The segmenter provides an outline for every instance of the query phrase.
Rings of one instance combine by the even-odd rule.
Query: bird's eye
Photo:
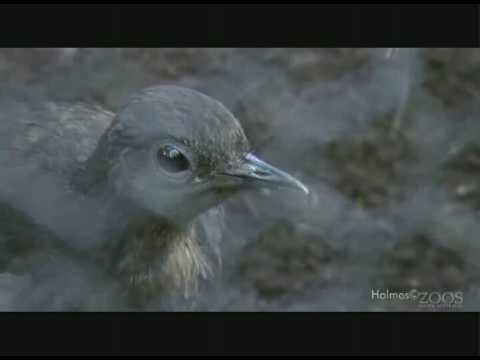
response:
[[[165,145],[158,150],[157,155],[157,159],[158,163],[162,169],[170,173],[176,174],[184,172],[190,168],[190,163],[186,156],[178,149],[171,145]]]

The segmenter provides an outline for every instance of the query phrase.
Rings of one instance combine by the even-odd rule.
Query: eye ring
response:
[[[155,157],[156,162],[159,167],[166,173],[173,176],[182,176],[191,172],[191,163],[187,156],[177,147],[171,144],[167,144],[161,146],[157,151]]]

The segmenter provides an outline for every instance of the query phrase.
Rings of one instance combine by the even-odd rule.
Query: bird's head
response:
[[[241,126],[234,116],[219,102],[197,91],[175,86],[160,86],[145,90],[134,96],[123,109],[119,112],[102,139],[101,144],[109,162],[108,179],[117,193],[133,202],[136,206],[172,221],[188,222],[201,212],[218,204],[230,195],[242,190],[266,186],[270,187],[287,186],[308,193],[307,189],[301,182],[284,172],[261,160],[251,153],[248,141]]]

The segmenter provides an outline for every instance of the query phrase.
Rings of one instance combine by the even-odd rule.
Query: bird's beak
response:
[[[239,178],[252,183],[259,182],[272,186],[281,186],[293,188],[301,191],[308,195],[310,190],[300,181],[289,174],[267,163],[250,153],[247,153],[239,164],[227,170],[222,174],[229,176]]]

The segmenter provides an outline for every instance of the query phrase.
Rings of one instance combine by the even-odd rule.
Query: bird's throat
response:
[[[129,291],[130,296],[133,303],[138,303],[144,306],[145,302],[154,301],[156,296],[164,296],[168,294],[181,294],[187,298],[196,291],[198,277],[207,278],[210,272],[210,267],[206,257],[201,248],[194,226],[180,227],[160,218],[150,217],[130,224],[123,234],[115,254],[113,268],[115,274]]]

